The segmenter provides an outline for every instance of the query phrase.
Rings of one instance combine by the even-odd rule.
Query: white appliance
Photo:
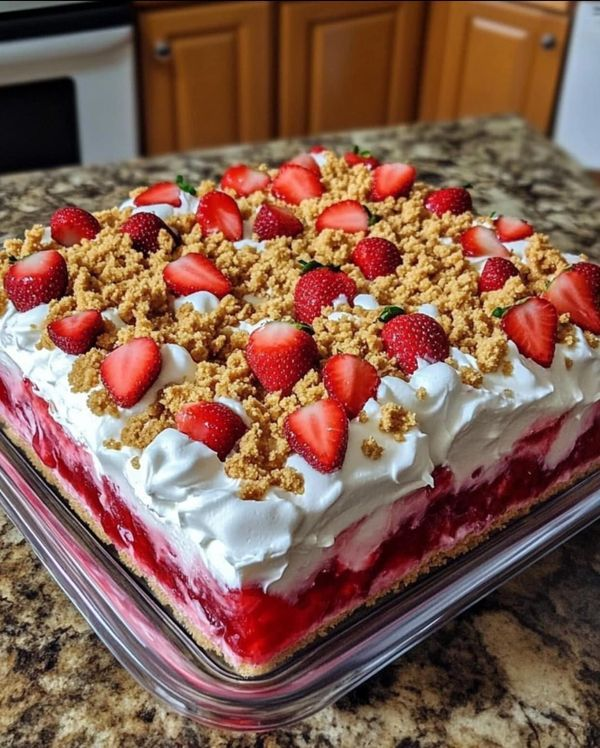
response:
[[[71,2],[0,2],[0,105],[3,115],[0,119],[0,172],[74,164],[102,163],[136,156],[139,151],[135,80],[133,27],[129,7],[121,3]]]
[[[554,140],[567,150],[585,167],[591,170],[600,170],[600,2],[595,0],[579,2],[576,8],[559,100],[554,130]]]

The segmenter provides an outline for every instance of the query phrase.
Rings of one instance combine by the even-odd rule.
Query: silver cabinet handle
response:
[[[169,42],[166,40],[162,39],[155,42],[154,49],[154,58],[160,61],[165,61],[169,59],[171,55],[171,50]]]
[[[548,50],[554,49],[557,45],[557,39],[554,33],[544,33],[540,39],[540,45],[543,49]]]

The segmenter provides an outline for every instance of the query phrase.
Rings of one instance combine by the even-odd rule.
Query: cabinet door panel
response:
[[[375,1],[369,2],[281,2],[280,47],[279,55],[280,63],[280,134],[285,136],[344,128],[373,126],[413,119],[415,110],[424,10],[422,2]]]
[[[509,25],[485,18],[472,17],[467,29],[464,54],[463,78],[460,88],[457,107],[460,112],[468,112],[473,115],[507,111],[519,111],[523,104],[531,61],[529,32],[525,29]]]
[[[186,75],[176,75],[174,82],[174,109],[177,113],[175,125],[175,138],[178,148],[184,149],[203,144],[210,145],[222,142],[233,142],[238,135],[235,95],[237,86],[235,67],[231,63],[236,54],[236,41],[234,32],[225,32],[175,40],[171,46],[174,66],[177,70],[186,70]]]
[[[269,138],[273,133],[272,5],[268,2],[233,2],[194,5],[140,12],[139,22],[146,152],[152,154],[176,150]]]
[[[504,113],[519,113],[541,130],[548,130],[551,120],[568,26],[568,19],[557,14],[513,2],[437,2],[432,4],[429,22],[424,75],[420,104],[420,116],[424,119],[451,119],[463,116]],[[554,39],[549,48],[542,44],[543,37]]]

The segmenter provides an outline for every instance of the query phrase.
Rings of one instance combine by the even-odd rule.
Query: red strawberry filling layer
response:
[[[176,549],[168,544],[156,518],[150,519],[144,506],[133,509],[110,481],[95,474],[90,455],[67,435],[49,414],[47,403],[36,395],[31,384],[0,368],[0,414],[65,486],[68,492],[85,506],[110,539],[159,588],[165,598],[173,602],[205,636],[233,662],[253,666],[264,665],[334,619],[393,586],[406,575],[413,573],[440,551],[446,552],[470,535],[483,533],[506,513],[530,504],[534,499],[593,465],[600,457],[600,405],[594,405],[580,422],[584,425],[567,457],[550,469],[543,460],[558,437],[567,414],[544,425],[515,444],[512,454],[499,463],[493,473],[476,471],[469,486],[456,490],[452,474],[446,467],[436,469],[435,488],[417,491],[388,508],[393,531],[362,560],[352,551],[364,522],[359,522],[337,538],[334,548],[328,551],[321,569],[301,588],[285,599],[256,587],[224,590],[199,563],[193,573],[186,573],[179,562]]]

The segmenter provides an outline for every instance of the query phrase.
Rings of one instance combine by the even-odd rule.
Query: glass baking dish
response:
[[[250,679],[239,678],[215,657],[203,651],[153,598],[141,581],[133,576],[107,547],[97,540],[0,430],[0,504],[31,545],[38,557],[109,650],[140,684],[175,711],[210,726],[240,730],[265,730],[292,724],[326,706],[413,647],[465,609],[600,517],[600,471],[546,502],[475,549],[407,588],[360,612],[270,674]]]

